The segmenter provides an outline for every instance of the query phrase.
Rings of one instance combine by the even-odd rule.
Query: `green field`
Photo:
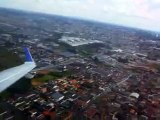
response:
[[[45,75],[39,75],[33,79],[32,78],[32,83],[37,83],[38,86],[40,83],[44,83],[49,81],[50,80],[55,80],[59,78],[66,77],[71,77],[71,72],[67,71],[63,71],[65,72],[50,72],[49,74]]]
[[[23,62],[19,59],[18,55],[15,54],[7,50],[6,48],[0,47],[0,71],[1,71],[8,68],[13,67],[22,63]]]

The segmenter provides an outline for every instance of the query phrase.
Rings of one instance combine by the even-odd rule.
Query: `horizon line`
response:
[[[63,17],[67,19],[67,18],[70,19],[79,20],[89,22],[95,22],[101,24],[116,26],[121,27],[126,27],[124,28],[139,30],[147,32],[151,32],[158,33],[160,34],[160,30],[152,30],[143,28],[135,27],[127,25],[113,23],[109,22],[105,22],[92,19],[89,19],[81,17],[71,16],[56,14],[49,13],[37,11],[34,11],[21,9],[5,7],[0,6],[0,9],[13,10],[26,13],[33,14],[39,14],[53,16]]]

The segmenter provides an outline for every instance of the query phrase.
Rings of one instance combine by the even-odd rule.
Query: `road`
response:
[[[129,76],[125,78],[121,81],[116,84],[116,86],[118,86],[128,80],[132,75],[129,75]]]

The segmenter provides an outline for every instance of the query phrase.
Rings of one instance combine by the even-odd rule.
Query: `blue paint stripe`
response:
[[[33,61],[32,57],[28,48],[24,47],[24,50],[26,58],[26,62],[33,62]]]

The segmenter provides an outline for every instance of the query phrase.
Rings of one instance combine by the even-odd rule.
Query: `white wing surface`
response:
[[[25,50],[26,58],[26,62],[24,64],[8,69],[1,72],[0,73],[0,92],[4,91],[6,89],[14,83],[24,76],[34,68],[36,67],[36,65],[28,49],[28,48],[23,49]]]

